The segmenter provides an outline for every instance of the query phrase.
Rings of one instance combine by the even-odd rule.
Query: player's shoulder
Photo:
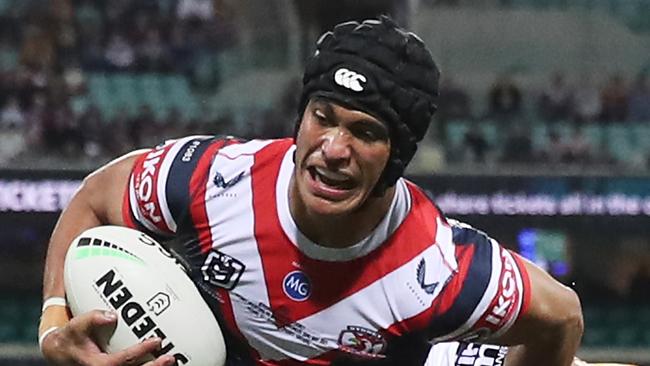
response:
[[[268,140],[248,140],[226,135],[191,135],[167,140],[142,154],[136,167],[145,172],[151,173],[155,170],[179,170],[187,171],[189,167],[195,168],[200,165],[202,159],[204,164],[213,161],[217,154],[225,158],[225,164],[229,161],[235,161],[238,156],[254,155],[268,146],[276,146],[285,151],[292,144],[292,139]]]
[[[437,222],[439,228],[443,228],[451,235],[447,235],[449,241],[455,244],[472,244],[488,242],[492,240],[488,234],[481,230],[472,226],[472,225],[451,217],[446,216],[442,209],[436,203],[434,198],[424,189],[407,179],[403,179],[408,189],[409,195],[411,201],[412,211],[424,220]]]

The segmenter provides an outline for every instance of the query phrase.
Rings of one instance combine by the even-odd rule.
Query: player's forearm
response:
[[[535,341],[509,348],[506,365],[509,366],[516,366],[520,365],[533,366],[539,365],[542,366],[567,366],[572,365],[573,359],[579,345],[583,330],[582,317],[579,312],[576,315],[569,318],[562,324],[550,329],[531,330],[531,332],[537,332]]]
[[[122,225],[122,200],[133,163],[141,151],[136,151],[111,162],[94,172],[84,179],[83,183],[61,215],[51,237],[45,264],[43,293],[45,298],[56,296],[64,296],[63,269],[65,255],[72,240],[86,229],[107,224]]]
[[[43,283],[43,295],[45,299],[56,296],[61,297],[65,296],[63,281],[63,271],[65,256],[68,248],[73,239],[85,230],[99,225],[102,223],[98,216],[93,210],[87,198],[88,192],[83,191],[88,188],[82,187],[75,195],[73,199],[60,217],[50,239],[45,264]]]
[[[46,258],[43,282],[44,309],[39,326],[39,345],[50,332],[67,324],[70,318],[69,309],[65,306],[64,271],[64,263],[67,250],[73,239],[86,229],[99,225],[101,221],[92,206],[89,198],[91,193],[87,185],[88,181],[86,180],[61,215],[51,237]]]

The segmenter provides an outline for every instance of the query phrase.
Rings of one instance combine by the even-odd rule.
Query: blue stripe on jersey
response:
[[[182,230],[186,230],[192,227],[191,217],[189,213],[191,202],[190,181],[201,157],[205,151],[213,141],[212,137],[206,136],[197,136],[184,144],[175,157],[169,169],[165,190],[168,206],[172,216],[176,222],[177,226],[177,234],[180,234]]]
[[[454,245],[474,245],[474,253],[462,288],[454,303],[447,312],[434,319],[431,329],[432,338],[443,336],[454,331],[464,324],[469,318],[478,305],[488,286],[492,273],[492,247],[489,237],[484,233],[471,227],[452,225],[452,234]]]

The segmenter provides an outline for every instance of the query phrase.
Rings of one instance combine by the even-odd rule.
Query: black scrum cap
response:
[[[370,114],[381,120],[389,126],[391,141],[391,155],[377,187],[380,191],[395,184],[414,155],[419,141],[424,137],[437,106],[439,71],[423,41],[414,34],[401,29],[388,17],[383,16],[376,20],[367,20],[361,23],[353,21],[339,24],[330,32],[325,33],[318,41],[316,53],[308,60],[303,78],[303,87],[298,111],[302,114],[310,98],[317,96],[325,97]]]

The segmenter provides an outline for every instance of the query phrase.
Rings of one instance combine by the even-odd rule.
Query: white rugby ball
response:
[[[164,247],[146,234],[129,228],[114,226],[102,226],[86,230],[72,242],[65,259],[64,276],[66,295],[72,314],[77,315],[96,309],[115,311],[118,315],[117,327],[105,346],[108,353],[119,351],[153,336],[162,338],[162,349],[155,355],[168,354],[175,356],[177,365],[204,366],[221,366],[225,364],[226,355],[225,344],[218,322],[183,268]]]

